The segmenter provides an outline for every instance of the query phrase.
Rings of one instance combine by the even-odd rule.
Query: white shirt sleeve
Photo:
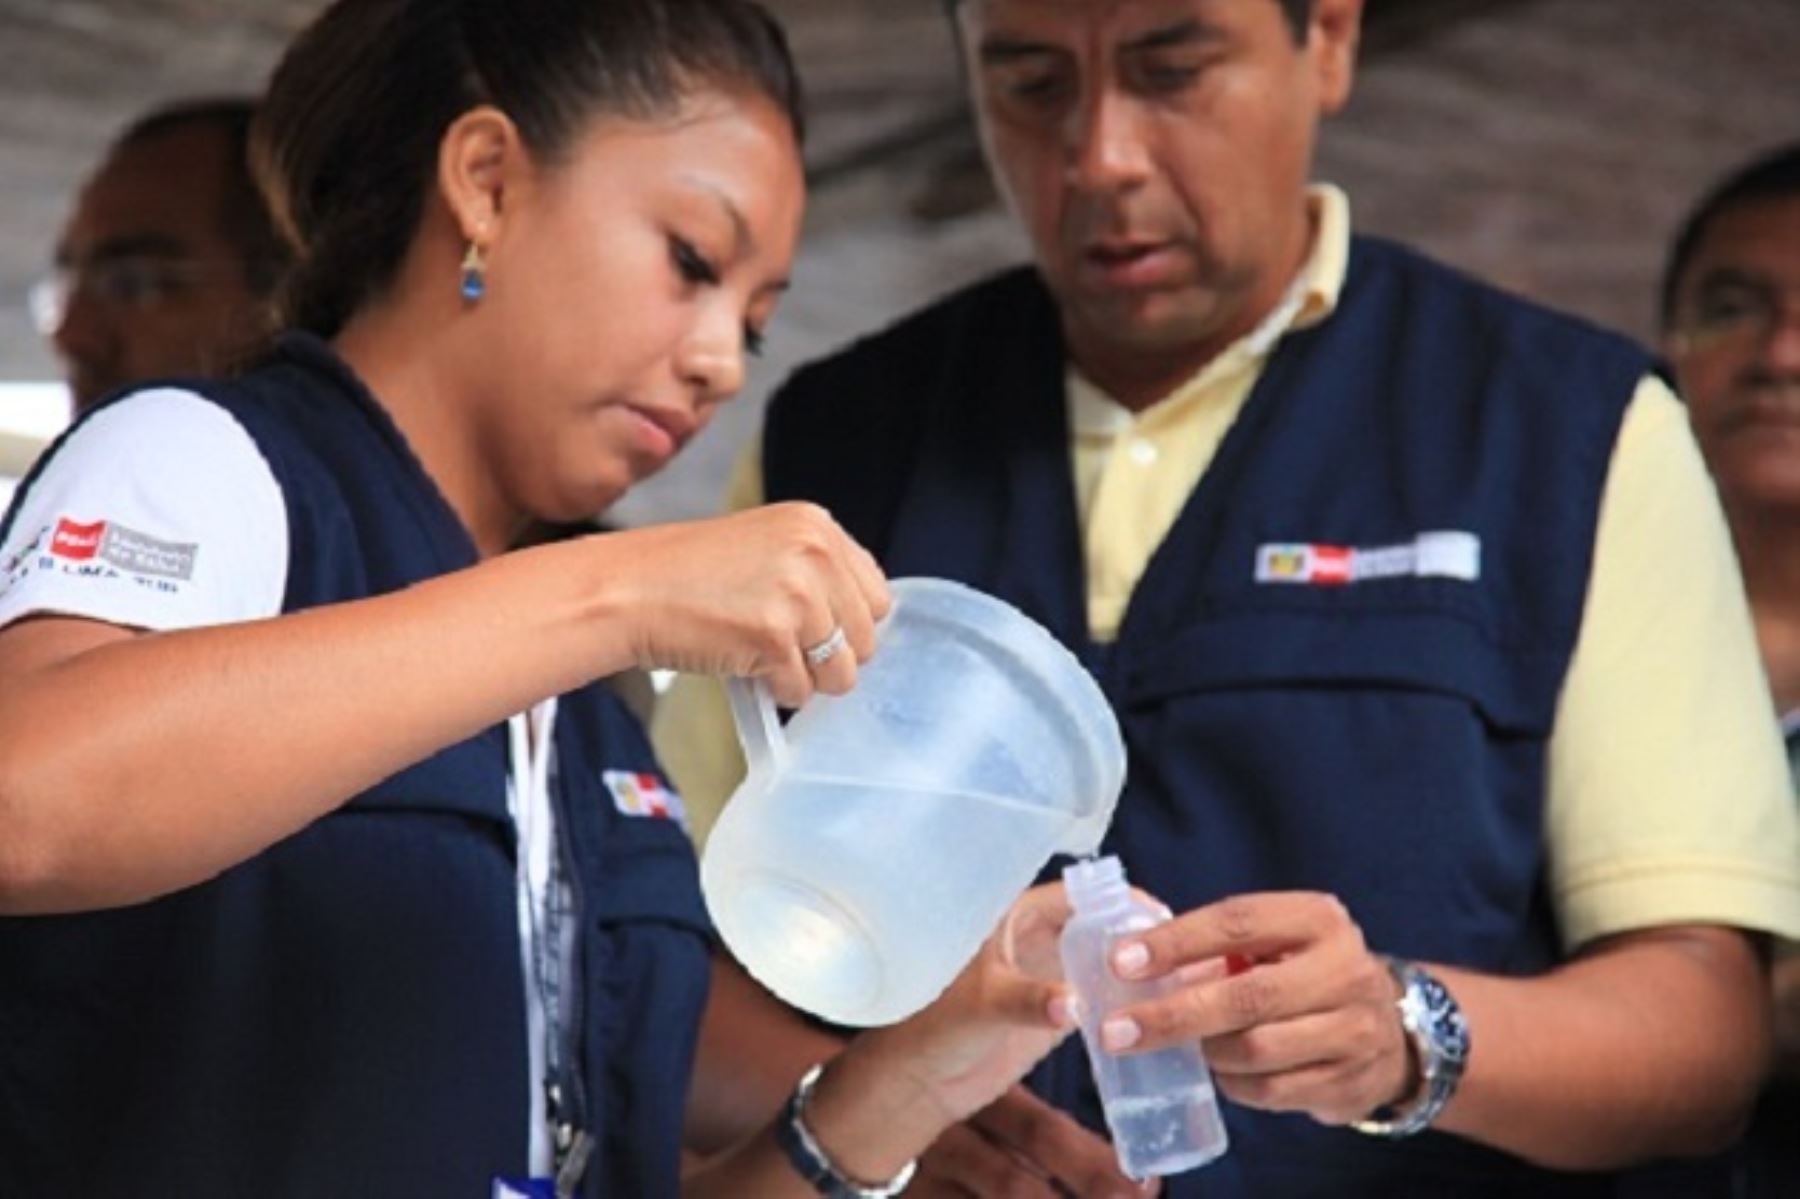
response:
[[[140,630],[165,631],[257,619],[280,613],[287,582],[289,535],[286,504],[269,464],[247,431],[224,409],[187,390],[157,389],[139,393],[98,412],[66,439],[29,487],[16,496],[17,514],[0,549],[0,628],[30,615],[76,615]]]

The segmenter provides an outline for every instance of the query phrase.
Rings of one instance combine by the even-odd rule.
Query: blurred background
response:
[[[1317,175],[1348,188],[1358,229],[1400,237],[1474,274],[1644,338],[1651,333],[1662,254],[1675,225],[1700,191],[1722,171],[1800,131],[1800,0],[1370,0],[1362,72],[1350,111],[1327,128]],[[612,515],[627,524],[701,515],[716,507],[731,462],[755,424],[762,399],[791,367],[1023,253],[981,169],[939,0],[767,0],[787,22],[811,92],[813,199],[802,262],[749,388],[668,473],[638,490]],[[174,98],[257,90],[287,38],[323,6],[320,0],[0,0],[0,363],[0,491],[65,417],[57,362],[28,319],[27,290],[46,270],[75,191],[116,132],[144,109]]]

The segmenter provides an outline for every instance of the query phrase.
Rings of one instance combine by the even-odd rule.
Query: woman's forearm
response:
[[[914,1077],[906,1052],[887,1053],[881,1033],[861,1036],[833,1060],[823,1074],[805,1108],[805,1123],[832,1163],[848,1177],[868,1184],[885,1183],[921,1154],[956,1117],[932,1099],[932,1089]],[[683,1195],[695,1199],[717,1196],[757,1196],[761,1199],[800,1198],[815,1194],[779,1149],[773,1123],[729,1152],[707,1162],[684,1178]]]
[[[573,543],[512,555],[390,595],[244,624],[141,636],[94,622],[49,619],[20,623],[0,636],[0,914],[70,911],[137,902],[204,880],[291,834],[385,777],[538,701],[629,663],[629,649],[618,621],[607,619],[600,557]]]

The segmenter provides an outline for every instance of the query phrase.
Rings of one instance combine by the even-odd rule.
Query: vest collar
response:
[[[480,555],[471,535],[384,405],[327,341],[307,331],[295,330],[282,334],[276,344],[274,358],[305,372],[351,402],[383,444],[393,453],[399,470],[397,481],[404,483],[403,496],[426,529],[449,569],[475,564]]]

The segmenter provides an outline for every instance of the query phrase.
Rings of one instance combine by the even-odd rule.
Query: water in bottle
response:
[[[1060,947],[1065,977],[1080,999],[1081,1030],[1121,1167],[1128,1176],[1140,1179],[1183,1172],[1211,1161],[1227,1150],[1227,1136],[1209,1071],[1197,1043],[1142,1053],[1114,1055],[1101,1045],[1100,1025],[1116,1009],[1159,997],[1173,984],[1167,979],[1131,982],[1118,978],[1109,965],[1112,948],[1121,936],[1146,930],[1166,918],[1164,911],[1130,892],[1121,862],[1111,857],[1074,863],[1063,874],[1074,915],[1063,930]]]

